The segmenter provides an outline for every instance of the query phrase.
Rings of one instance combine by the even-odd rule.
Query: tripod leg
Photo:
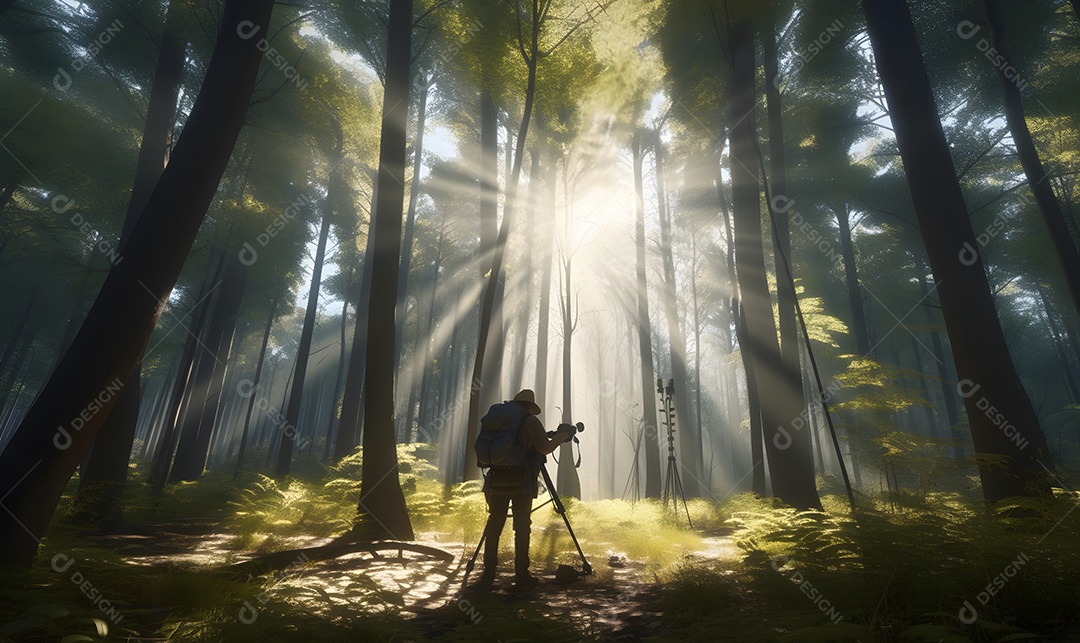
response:
[[[583,562],[583,575],[592,575],[592,568],[587,559],[574,532],[566,514],[565,507],[558,495],[545,466],[541,464],[541,469],[546,485],[554,503],[556,511],[562,517],[572,539]]]
[[[475,562],[487,537],[486,523],[485,525],[485,529],[470,560],[467,563],[465,569],[465,574],[463,580],[465,580],[474,568]]]

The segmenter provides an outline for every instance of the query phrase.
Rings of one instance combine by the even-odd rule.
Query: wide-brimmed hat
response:
[[[512,401],[521,403],[530,414],[537,415],[541,414],[541,409],[536,403],[534,390],[529,389],[524,389],[515,395]]]

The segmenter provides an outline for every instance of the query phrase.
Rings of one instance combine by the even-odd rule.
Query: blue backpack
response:
[[[479,432],[474,445],[474,450],[479,467],[499,467],[522,466],[527,464],[523,442],[522,427],[526,414],[517,402],[504,402],[490,406],[488,413],[481,420]]]

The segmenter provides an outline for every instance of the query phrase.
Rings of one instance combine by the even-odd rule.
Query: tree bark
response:
[[[852,242],[848,204],[841,204],[833,207],[837,217],[848,298],[852,316],[851,328],[855,338],[856,351],[860,356],[867,357],[870,350],[868,328]]]
[[[79,492],[74,503],[88,511],[77,511],[83,524],[102,521],[115,525],[124,521],[120,501],[127,478],[129,459],[139,415],[141,383],[141,362],[127,381],[114,410],[106,419],[92,445],[89,457],[81,470]],[[168,161],[168,142],[175,118],[176,105],[185,59],[186,42],[175,40],[167,28],[163,34],[151,90],[133,185],[119,244],[121,255]]]
[[[256,402],[259,385],[270,334],[277,309],[277,299],[270,303],[270,309],[264,331],[260,349],[251,384],[251,389],[239,445],[233,479],[237,478],[242,468],[247,445],[251,418]],[[243,395],[243,391],[239,392]]]
[[[644,219],[642,162],[644,154],[640,131],[635,134],[633,142],[633,167],[635,191],[636,262],[637,303],[639,346],[641,361],[642,409],[644,424],[644,440],[646,471],[645,498],[661,498],[662,488],[660,455],[658,438],[656,398],[654,394],[655,378],[647,285],[646,245]]]
[[[1074,307],[1080,312],[1080,255],[1069,231],[1063,213],[1039,156],[1026,121],[1018,78],[1008,79],[1007,70],[1015,71],[1008,47],[1006,35],[1006,22],[1003,15],[1000,0],[984,0],[989,23],[992,44],[1001,60],[996,66],[996,73],[1004,95],[1004,106],[1007,123],[1029,186],[1032,191],[1049,234],[1055,252],[1063,270]]]
[[[699,484],[701,476],[702,442],[698,427],[694,425],[689,410],[689,386],[686,355],[686,339],[678,312],[676,275],[673,258],[672,216],[668,209],[666,201],[664,153],[663,144],[657,131],[654,150],[656,187],[658,199],[658,214],[661,236],[661,251],[664,275],[664,283],[661,292],[661,300],[665,315],[669,337],[671,376],[675,383],[674,397],[675,407],[674,419],[678,429],[682,487],[687,498],[700,496]]]
[[[505,249],[510,228],[513,224],[524,150],[535,97],[538,58],[541,54],[539,46],[539,30],[543,18],[537,11],[538,0],[533,0],[533,23],[531,31],[530,57],[526,59],[528,71],[522,119],[517,138],[512,172],[507,181],[503,220],[494,247],[491,269],[488,275],[480,311],[477,349],[471,382],[466,447],[470,447],[474,442],[479,429],[481,389],[485,382],[484,370],[487,346],[495,312],[498,286],[500,282]],[[465,480],[478,480],[480,470],[473,459],[465,458]]]
[[[322,271],[333,213],[333,205],[328,192],[318,238],[304,321],[301,333],[289,397],[284,413],[285,421],[279,445],[275,476],[281,478],[289,474],[300,418],[300,408],[302,403],[317,311],[318,299],[322,278]],[[341,156],[342,139],[339,134],[337,141],[336,158]]]
[[[876,64],[884,90],[924,242],[936,282],[960,383],[958,387],[965,400],[973,440],[979,459],[984,498],[993,501],[1016,495],[1050,495],[1050,485],[1040,460],[1047,459],[1046,442],[1030,400],[1019,379],[1002,331],[983,264],[975,251],[975,239],[921,53],[911,15],[905,0],[867,0],[863,5]],[[993,405],[1020,439],[1017,445],[979,405]]]
[[[102,397],[112,382],[125,383],[136,366],[171,291],[217,187],[241,128],[263,53],[250,36],[267,28],[273,5],[270,0],[227,0],[222,14],[221,27],[203,85],[168,165],[126,247],[124,260],[111,269],[78,335],[0,457],[0,488],[8,489],[0,519],[0,563],[27,566],[32,560],[65,485],[117,399]],[[77,430],[69,423],[86,411],[89,419]],[[69,427],[70,439],[63,439],[54,427]],[[58,449],[54,438],[69,448]]]
[[[175,459],[168,480],[172,482],[197,480],[202,476],[207,460],[211,438],[216,428],[215,422],[221,398],[225,373],[247,276],[247,267],[237,252],[228,252],[222,280],[205,339],[205,350],[200,356],[193,385],[195,389],[181,430]]]
[[[762,408],[762,423],[773,494],[784,502],[799,509],[820,508],[820,501],[817,494],[809,439],[805,431],[792,426],[804,410],[800,381],[783,365],[774,322],[765,266],[760,211],[759,179],[754,136],[754,113],[755,106],[753,33],[747,24],[740,22],[729,26],[729,41],[732,52],[732,94],[728,119],[732,124],[730,165],[734,211],[736,265],[749,343],[742,348],[751,352]]]
[[[1073,374],[1073,369],[1068,360],[1059,328],[1054,318],[1054,312],[1051,306],[1045,287],[1041,284],[1037,284],[1037,288],[1047,319],[1048,326],[1051,332],[1052,342],[1060,362],[1067,392],[1072,404],[1076,404],[1080,397],[1080,392]]]
[[[361,274],[361,284],[356,309],[356,318],[338,428],[338,433],[334,448],[334,462],[351,454],[358,444],[361,433],[363,417],[360,411],[364,398],[365,370],[369,322],[367,305],[372,287],[374,246],[376,237],[375,205],[379,186],[375,185],[369,222],[368,235]]]
[[[207,317],[211,290],[218,285],[218,280],[225,262],[220,260],[212,277],[205,282],[200,290],[196,305],[191,313],[192,319],[189,333],[179,362],[178,369],[164,420],[164,426],[151,473],[151,491],[153,495],[160,495],[166,483],[182,425],[181,408],[185,398],[191,388],[190,384],[194,374],[195,358],[200,346],[200,338]]]
[[[364,422],[362,476],[360,496],[358,503],[358,532],[364,536],[387,537],[400,540],[412,540],[414,536],[400,483],[395,440],[394,345],[386,340],[395,333],[395,309],[402,229],[407,108],[409,96],[409,71],[413,6],[412,0],[391,0],[389,16],[386,81],[385,85],[378,179],[378,194],[373,220],[377,221],[371,268],[380,278],[372,283],[369,305],[369,330],[365,369],[367,393],[364,408]]]
[[[422,157],[428,95],[428,77],[424,75],[425,82],[420,84],[420,90],[414,148],[413,175],[410,184],[409,200],[401,253],[396,304],[397,315],[395,331],[395,374],[399,373],[404,345],[403,332],[407,302],[408,283],[411,263],[417,204],[421,183]]]

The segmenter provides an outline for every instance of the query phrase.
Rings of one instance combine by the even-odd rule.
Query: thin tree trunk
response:
[[[235,251],[226,255],[226,266],[213,314],[210,319],[206,340],[206,350],[201,354],[194,383],[197,388],[182,429],[169,481],[193,481],[201,478],[208,457],[211,438],[216,429],[215,421],[218,413],[224,378],[248,272],[248,267]]]
[[[1054,318],[1054,312],[1051,306],[1045,289],[1042,284],[1037,284],[1037,288],[1047,319],[1048,326],[1051,332],[1052,342],[1060,362],[1068,396],[1074,405],[1080,398],[1080,392],[1073,374],[1073,369],[1068,360],[1065,352],[1060,330]]]
[[[509,230],[513,224],[525,143],[531,118],[536,89],[537,60],[540,55],[539,40],[540,23],[543,19],[538,11],[538,0],[533,0],[533,23],[531,31],[530,57],[526,60],[528,72],[522,119],[518,132],[512,171],[507,181],[503,220],[495,243],[491,269],[487,279],[480,311],[477,351],[471,383],[466,445],[474,443],[479,428],[481,389],[485,382],[484,369],[489,336],[493,322],[497,296],[498,285],[502,279],[502,267]],[[479,469],[474,461],[467,458],[465,465],[465,480],[474,480],[479,478]]]
[[[275,476],[281,478],[289,474],[300,418],[300,409],[304,394],[304,390],[318,305],[318,299],[326,250],[333,214],[333,204],[328,191],[319,233],[303,326],[299,343],[292,386],[284,413],[285,421],[278,450],[278,458],[275,470]],[[340,158],[342,147],[342,136],[338,134],[335,158]]]
[[[1004,95],[1004,106],[1007,123],[1029,186],[1032,191],[1049,234],[1055,252],[1063,270],[1074,307],[1080,312],[1080,255],[1068,229],[1063,212],[1039,156],[1025,118],[1020,86],[1017,78],[1009,79],[1007,69],[1015,71],[1007,44],[1006,27],[1000,0],[984,0],[988,19],[992,43],[1001,62],[996,65],[997,76]]]
[[[547,395],[548,364],[550,327],[551,285],[554,261],[552,229],[550,225],[542,226],[538,248],[542,255],[543,266],[540,281],[540,290],[537,323],[537,344],[534,387],[538,400],[545,400]],[[547,173],[544,194],[545,198],[544,209],[549,212],[554,211],[557,174],[557,164],[553,162]]]
[[[423,343],[422,356],[422,374],[420,388],[420,396],[418,404],[419,422],[418,440],[434,443],[441,438],[433,432],[425,428],[429,426],[430,376],[432,370],[431,355],[432,332],[434,327],[440,269],[442,263],[446,224],[446,220],[444,216],[440,221],[439,238],[436,251],[436,256],[432,271],[432,281],[426,328],[421,339]],[[445,370],[448,365],[440,362],[440,369]]]
[[[413,175],[411,180],[407,215],[405,224],[399,272],[396,305],[397,315],[395,333],[396,346],[395,373],[399,373],[404,344],[403,331],[407,301],[408,282],[411,264],[417,204],[421,183],[422,158],[427,106],[429,79],[426,73],[419,84],[420,91],[414,147],[413,166]]]
[[[218,280],[224,265],[224,260],[217,262],[217,268],[211,279],[205,282],[200,290],[196,305],[191,314],[192,318],[190,329],[180,360],[168,408],[164,420],[164,426],[151,473],[151,491],[153,495],[160,495],[167,480],[182,425],[181,407],[186,395],[193,387],[189,385],[194,374],[195,358],[200,346],[200,338],[209,310],[209,295],[218,285]]]
[[[701,496],[699,486],[702,468],[702,444],[699,428],[694,425],[689,409],[689,385],[686,360],[686,339],[679,316],[676,297],[677,283],[673,257],[672,222],[673,215],[669,212],[666,201],[664,151],[662,142],[657,131],[654,152],[656,185],[658,200],[658,214],[661,236],[661,251],[665,281],[661,290],[661,301],[668,327],[671,370],[671,376],[675,383],[674,397],[675,407],[674,420],[679,427],[678,431],[682,473],[681,480],[685,495],[689,497]]]
[[[1045,439],[1030,400],[1019,379],[1002,331],[983,264],[979,256],[969,256],[976,242],[921,53],[911,15],[905,0],[867,0],[863,5],[875,60],[884,90],[921,231],[937,286],[963,395],[977,454],[994,457],[996,462],[979,461],[985,499],[993,501],[1016,495],[1050,495],[1050,485],[1042,461],[1048,459]],[[1011,437],[979,408],[986,403],[993,405],[1013,428]],[[1007,459],[1003,467],[996,457]]]
[[[524,294],[518,302],[518,314],[515,333],[515,349],[513,353],[513,365],[511,370],[512,383],[509,390],[517,391],[524,386],[524,372],[526,357],[528,332],[531,315],[534,283],[533,276],[533,249],[531,245],[524,254],[521,273],[524,277]],[[530,240],[536,239],[536,217],[537,201],[539,197],[540,167],[540,155],[535,148],[531,154],[531,166],[529,178],[529,197],[526,205],[527,209],[525,232]]]
[[[656,398],[653,393],[655,382],[650,317],[646,276],[647,272],[645,238],[642,165],[644,153],[642,149],[641,134],[639,130],[635,135],[633,143],[633,165],[635,192],[637,312],[638,319],[639,351],[641,359],[642,410],[644,423],[644,440],[646,471],[645,498],[660,498],[662,493],[661,468],[658,435]]]
[[[342,310],[341,314],[339,358],[337,374],[335,379],[332,410],[327,427],[327,438],[324,448],[324,460],[330,460],[333,443],[337,438],[340,422],[339,403],[341,399],[343,382],[348,359],[346,339],[348,315],[348,308],[349,294],[352,288],[352,283],[355,266],[350,265],[342,300]]]
[[[572,341],[576,325],[573,314],[572,265],[572,254],[569,249],[572,229],[572,195],[567,191],[568,173],[564,172],[564,198],[566,214],[566,237],[564,247],[568,249],[564,264],[561,305],[563,346],[562,375],[562,423],[574,424],[572,410]],[[560,444],[556,484],[560,495],[581,498],[580,482],[575,465],[572,440]]]
[[[234,481],[242,470],[247,444],[251,417],[258,398],[257,394],[273,321],[277,310],[277,299],[270,303],[270,309],[264,331],[258,358],[251,383],[251,390],[241,435],[233,477]],[[243,395],[243,391],[239,392]]]
[[[164,303],[172,289],[223,174],[244,119],[263,53],[250,38],[257,30],[265,33],[274,4],[269,0],[226,0],[219,32],[204,82],[166,169],[127,244],[123,261],[112,267],[78,335],[0,457],[0,488],[8,490],[0,520],[0,562],[9,565],[29,565],[65,486],[116,400],[100,398],[112,382],[125,383],[141,358]],[[93,404],[97,407],[79,430],[68,423]],[[41,431],[41,427],[66,427],[70,440],[55,431]],[[69,448],[58,449],[54,439]]]
[[[351,454],[359,443],[362,427],[363,417],[360,411],[364,399],[365,369],[368,340],[368,305],[373,279],[373,267],[374,245],[376,236],[375,203],[378,193],[378,185],[373,188],[373,195],[366,250],[362,259],[364,263],[361,273],[361,284],[356,309],[356,318],[342,403],[342,409],[338,427],[338,433],[334,448],[334,462]]]
[[[868,356],[870,349],[868,333],[868,328],[855,259],[851,234],[849,212],[847,204],[841,204],[833,207],[837,217],[849,304],[852,315],[852,323],[851,328],[855,338],[857,353],[861,356]]]

